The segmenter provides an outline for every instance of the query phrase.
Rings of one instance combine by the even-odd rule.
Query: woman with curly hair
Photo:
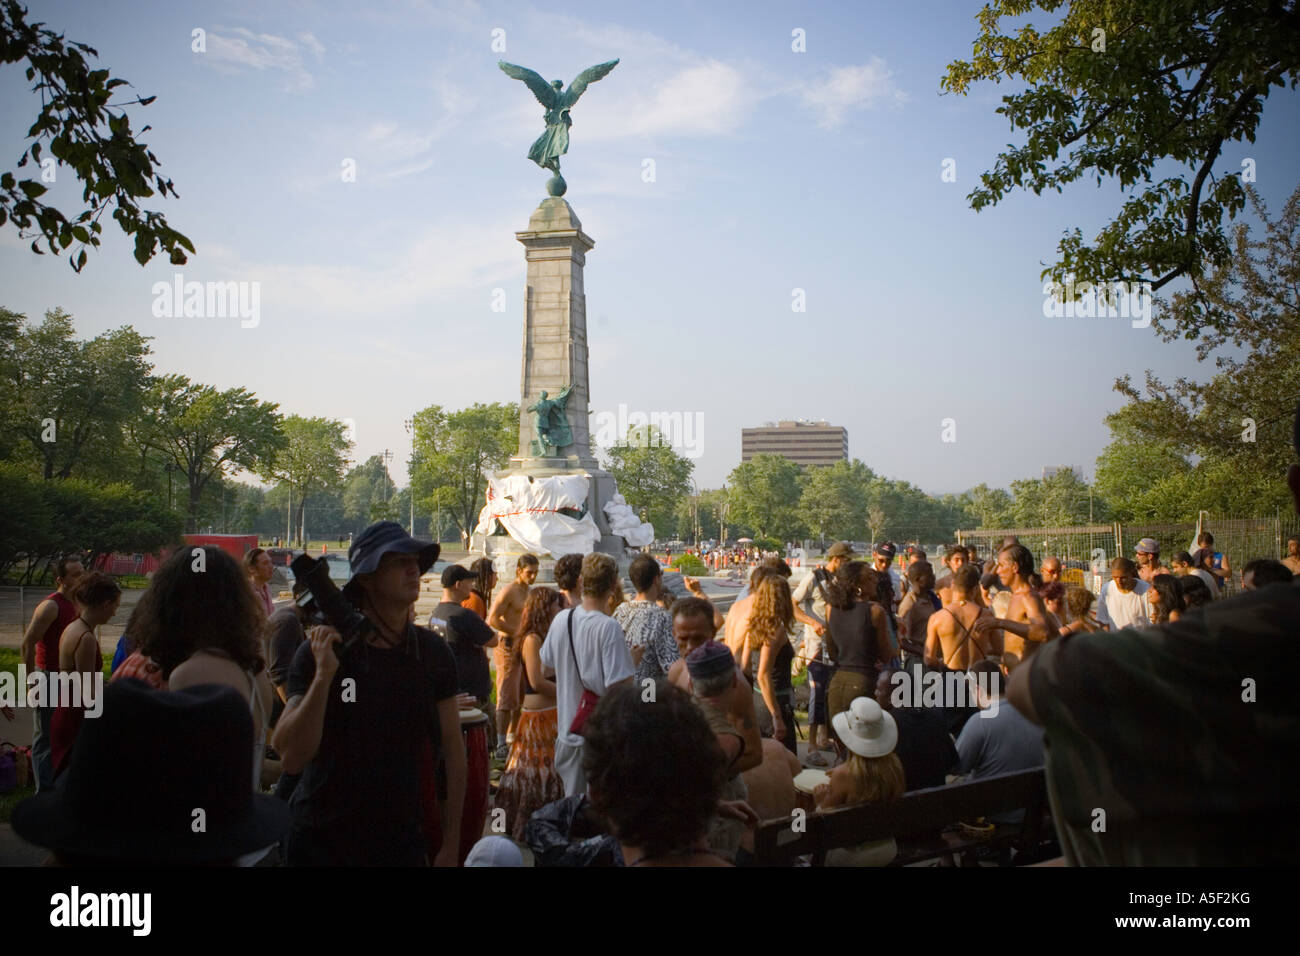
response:
[[[532,814],[541,807],[564,797],[564,784],[555,769],[554,762],[557,731],[556,685],[553,678],[546,675],[539,655],[554,617],[565,605],[563,594],[551,587],[538,587],[530,591],[524,605],[513,652],[523,663],[523,706],[510,759],[500,779],[495,806],[505,809],[510,835],[517,841],[523,841],[525,827]]]
[[[1059,631],[1061,636],[1073,633],[1092,633],[1103,629],[1090,611],[1096,598],[1091,591],[1078,585],[1071,585],[1066,589],[1065,604],[1068,621]]]
[[[246,699],[253,719],[254,739],[250,741],[252,760],[250,767],[252,787],[260,789],[261,767],[266,745],[266,732],[274,692],[266,672],[261,642],[267,618],[240,565],[220,547],[179,547],[160,565],[132,615],[132,634],[139,652],[156,664],[171,691],[202,684],[220,684],[232,687]]]
[[[718,811],[726,758],[703,712],[689,694],[664,680],[656,683],[648,700],[639,684],[617,684],[603,696],[586,725],[582,760],[592,807],[606,820],[618,841],[626,866],[719,867],[732,865],[709,849],[708,834],[711,820]]]
[[[828,593],[828,623],[826,641],[838,666],[828,688],[828,712],[834,728],[834,718],[848,709],[855,699],[873,694],[881,665],[888,664],[893,654],[884,607],[866,597],[878,592],[877,574],[863,562],[853,561],[840,567],[832,580]],[[843,744],[836,734],[837,750],[844,756]]]
[[[753,651],[759,652],[757,681],[765,704],[773,717],[773,736],[797,756],[796,730],[792,676],[793,648],[788,638],[795,621],[791,591],[787,580],[778,573],[766,577],[758,584],[748,618],[744,649],[742,653],[742,665],[748,677],[751,668]]]

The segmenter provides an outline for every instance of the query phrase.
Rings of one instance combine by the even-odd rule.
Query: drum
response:
[[[816,803],[813,795],[816,787],[822,784],[830,784],[830,775],[824,771],[810,768],[802,771],[794,777],[794,783],[796,799],[796,806],[810,813],[816,809]]]
[[[465,746],[467,762],[466,788],[462,815],[458,863],[462,866],[470,850],[483,835],[487,812],[489,789],[489,763],[487,737],[488,716],[480,710],[472,708],[459,710],[460,724]]]

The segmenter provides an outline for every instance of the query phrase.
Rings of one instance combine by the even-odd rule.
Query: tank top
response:
[[[50,733],[51,759],[56,777],[64,771],[85,717],[85,704],[78,708],[63,700],[54,710],[51,716]],[[103,664],[103,654],[98,645],[97,635],[92,629],[89,633],[95,643],[97,657],[95,669],[102,672]],[[53,659],[54,665],[58,664],[57,654]]]
[[[876,653],[874,629],[871,616],[871,602],[855,602],[852,608],[845,610],[834,608],[829,609],[828,629],[835,646],[836,659],[840,669],[868,676],[875,674]]]
[[[520,651],[520,659],[518,665],[522,673],[522,689],[524,695],[537,694],[541,691],[534,689],[529,681],[526,662],[523,658],[523,649],[528,637],[537,635],[528,635],[520,643],[519,647]]]
[[[35,667],[58,672],[58,651],[60,638],[67,626],[77,619],[78,613],[75,603],[57,591],[44,598],[55,603],[58,609],[58,616],[35,645]]]
[[[791,667],[793,659],[793,648],[787,640],[771,661],[769,668],[773,683],[773,691],[777,696],[788,697],[793,695],[793,691]]]

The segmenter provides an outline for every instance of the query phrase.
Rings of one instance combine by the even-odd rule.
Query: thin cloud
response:
[[[202,61],[229,72],[257,71],[282,73],[287,81],[287,88],[293,92],[305,92],[314,87],[314,79],[304,63],[303,48],[310,50],[318,62],[326,48],[310,33],[301,34],[298,41],[271,34],[258,34],[244,28],[231,28],[224,33],[209,29],[206,36],[206,51]]]
[[[868,64],[833,68],[824,79],[802,87],[802,97],[805,105],[814,111],[817,117],[817,125],[822,128],[833,129],[843,124],[850,112],[881,106],[899,106],[907,100],[906,95],[892,82],[892,74],[881,57],[873,57]]]

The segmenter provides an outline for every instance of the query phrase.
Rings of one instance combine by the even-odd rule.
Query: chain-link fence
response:
[[[1109,578],[1109,562],[1118,555],[1133,557],[1137,543],[1144,538],[1154,538],[1159,544],[1162,563],[1167,566],[1178,551],[1196,551],[1196,537],[1203,531],[1212,534],[1214,551],[1222,556],[1231,570],[1223,592],[1230,595],[1240,588],[1239,570],[1249,561],[1256,558],[1280,558],[1286,554],[1286,538],[1300,532],[1300,517],[1293,513],[1251,518],[1217,517],[1202,512],[1201,521],[1178,523],[1126,523],[1048,528],[973,529],[957,531],[958,543],[976,545],[981,560],[993,556],[1005,537],[1014,536],[1033,553],[1038,566],[1049,554],[1062,560],[1064,581],[1098,590],[1101,582]]]

